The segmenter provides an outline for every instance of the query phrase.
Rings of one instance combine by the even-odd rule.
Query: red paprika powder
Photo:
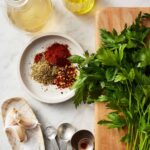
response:
[[[71,56],[70,51],[68,49],[68,45],[58,44],[60,43],[54,43],[54,44],[47,48],[47,49],[44,53],[45,59],[52,65],[56,65],[60,67],[63,67],[70,64],[70,62],[66,59]]]
[[[37,53],[39,54],[36,54],[34,58],[34,62],[37,63],[42,59],[43,55],[42,53]]]

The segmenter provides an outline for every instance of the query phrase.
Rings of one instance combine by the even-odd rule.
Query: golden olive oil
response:
[[[78,14],[84,14],[89,12],[93,7],[95,3],[95,0],[64,0],[65,2],[66,7],[71,11]]]
[[[50,15],[52,11],[52,6],[49,0],[27,0],[27,2],[23,5],[19,7],[11,6],[8,5],[7,10],[8,16],[13,23],[15,25],[20,28],[29,32],[35,32],[41,29],[46,23],[49,18]]]

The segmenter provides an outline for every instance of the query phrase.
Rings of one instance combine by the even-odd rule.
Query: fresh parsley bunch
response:
[[[143,20],[150,19],[150,14],[144,14],[140,13],[133,24],[130,26],[125,25],[124,29],[121,33],[117,33],[115,29],[111,32],[102,29],[100,32],[101,44],[99,49],[95,54],[89,55],[87,51],[84,58],[76,55],[70,57],[70,59],[73,63],[77,63],[79,66],[80,75],[79,76],[73,87],[76,89],[76,95],[74,99],[74,103],[76,107],[82,103],[82,102],[86,103],[103,102],[107,103],[107,107],[113,111],[107,115],[108,120],[100,120],[98,124],[108,126],[108,128],[115,128],[122,129],[127,128],[127,133],[121,140],[127,143],[127,150],[150,150],[150,45],[148,41],[148,37],[150,33],[150,28],[146,27],[142,24]]]

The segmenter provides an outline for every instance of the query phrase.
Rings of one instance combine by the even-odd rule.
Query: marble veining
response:
[[[71,123],[78,129],[87,129],[94,132],[94,105],[81,105],[77,110],[74,106],[71,100],[61,104],[53,105],[44,104],[37,101],[29,96],[23,89],[20,85],[18,78],[18,72],[17,74],[19,57],[21,53],[29,41],[35,36],[43,33],[52,32],[57,32],[66,33],[80,43],[84,50],[88,50],[92,53],[95,49],[95,30],[94,25],[95,27],[94,15],[95,11],[100,7],[107,6],[116,6],[114,7],[122,6],[126,6],[130,7],[137,6],[146,6],[146,7],[150,6],[150,0],[121,0],[123,1],[117,0],[98,0],[95,8],[92,12],[86,15],[80,16],[75,15],[68,11],[64,6],[62,0],[52,0],[54,9],[52,16],[47,24],[43,30],[35,34],[26,33],[15,28],[9,21],[6,14],[6,10],[4,0],[0,0],[0,71],[1,69],[0,76],[0,105],[7,99],[11,97],[15,97],[17,96],[24,97],[29,103],[33,109],[37,116],[43,128],[44,128],[48,125],[53,125],[57,127],[63,122],[67,122]],[[7,139],[4,133],[1,117],[0,114],[0,150],[9,150],[11,149],[7,141]],[[48,148],[49,143],[46,139],[46,147]]]

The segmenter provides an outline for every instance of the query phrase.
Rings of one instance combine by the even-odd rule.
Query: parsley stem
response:
[[[146,135],[143,141],[142,145],[139,150],[145,150],[143,149],[146,141],[148,137],[147,135]]]
[[[138,144],[137,143],[138,136],[139,134],[137,129],[135,139],[133,145],[133,150],[135,150],[136,147],[134,147]]]
[[[130,148],[132,150],[133,144],[132,145],[133,141],[133,125],[131,125],[131,127],[130,134],[131,136],[130,143],[131,141]]]
[[[129,95],[129,110],[131,110],[131,103],[132,105],[131,98],[131,91],[129,87],[128,81],[126,81],[126,83]]]

